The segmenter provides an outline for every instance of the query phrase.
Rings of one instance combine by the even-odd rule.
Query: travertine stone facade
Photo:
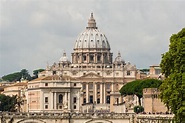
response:
[[[149,76],[148,77],[156,79],[160,79],[160,80],[164,79],[164,75],[162,75],[160,66],[158,65],[151,65],[150,68],[149,72]]]
[[[63,76],[61,77],[57,75],[52,75],[54,76],[41,77],[39,78],[29,82],[28,87],[28,104],[29,112],[52,112],[56,113],[63,112],[71,112],[69,111],[75,112],[79,112],[80,108],[80,101],[79,96],[80,98],[80,93],[81,83],[73,79],[68,76]]]
[[[143,104],[145,111],[145,112],[150,113],[166,113],[168,111],[166,106],[164,104],[159,97],[160,92],[159,91],[157,88],[147,88],[143,89]]]
[[[108,40],[104,34],[100,31],[99,31],[97,25],[96,27],[96,22],[92,14],[88,21],[88,25],[84,31],[80,33],[75,43],[73,51],[71,55],[72,61],[68,60],[65,52],[58,62],[50,66],[48,65],[45,71],[39,74],[39,78],[46,77],[51,76],[49,77],[56,76],[61,77],[61,78],[66,76],[70,77],[70,81],[65,82],[61,81],[58,83],[66,83],[63,85],[58,85],[52,80],[48,80],[48,87],[44,89],[42,85],[43,79],[39,82],[36,80],[29,82],[28,87],[29,92],[29,93],[33,93],[38,94],[39,100],[38,107],[40,107],[39,111],[45,108],[41,105],[46,105],[42,102],[46,96],[48,97],[48,101],[52,103],[48,105],[48,110],[53,109],[53,103],[56,103],[58,95],[59,92],[63,93],[63,91],[56,90],[50,89],[57,87],[67,91],[68,95],[75,89],[70,86],[71,89],[67,90],[69,83],[77,84],[78,87],[80,87],[80,93],[78,90],[78,95],[76,95],[80,102],[76,105],[81,108],[77,109],[81,112],[90,112],[94,111],[101,112],[101,111],[106,112],[110,112],[114,111],[114,104],[118,104],[124,102],[118,90],[126,83],[132,81],[136,79],[136,66],[131,64],[130,62],[126,63],[121,57],[120,52],[113,61],[113,53],[111,53],[111,49]],[[38,83],[39,88],[35,87],[34,83]],[[67,101],[72,100],[73,96],[70,96]],[[72,104],[70,109],[67,111],[72,110]],[[29,105],[30,110],[35,111],[37,110],[32,110]],[[33,85],[33,88],[29,88],[29,87]],[[43,94],[46,92],[48,93],[47,95]]]

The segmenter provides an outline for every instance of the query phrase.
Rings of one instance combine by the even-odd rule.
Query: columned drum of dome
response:
[[[111,49],[107,38],[100,30],[99,31],[97,26],[96,28],[96,22],[93,16],[93,13],[91,13],[91,16],[89,20],[88,21],[88,25],[85,30],[81,33],[80,33],[75,42],[74,48],[74,52],[72,54],[72,63],[75,64],[84,63],[82,64],[87,64],[91,63],[96,64],[100,63],[101,64],[108,64],[112,63],[112,53],[110,52],[110,48]]]

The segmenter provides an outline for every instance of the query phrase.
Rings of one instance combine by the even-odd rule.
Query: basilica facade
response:
[[[71,60],[68,59],[65,52],[64,52],[62,57],[58,60],[60,61],[53,64],[54,65],[47,66],[46,70],[40,73],[38,78],[29,82],[28,83],[28,91],[27,95],[28,99],[27,102],[29,111],[32,112],[90,112],[126,112],[125,102],[124,98],[120,94],[119,89],[125,84],[136,79],[137,70],[135,65],[128,62],[126,63],[122,58],[120,53],[118,52],[117,56],[113,60],[113,53],[111,52],[111,48],[107,38],[98,28],[97,25],[92,13],[88,21],[88,25],[83,32],[79,34],[79,35],[75,41],[73,51],[71,54]]]

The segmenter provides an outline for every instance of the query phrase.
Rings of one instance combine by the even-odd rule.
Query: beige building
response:
[[[29,82],[28,87],[28,96],[27,101],[28,99],[28,104],[29,112],[54,112],[52,113],[68,112],[72,111],[75,112],[79,112],[80,110],[80,93],[81,83],[74,79],[68,76],[50,75],[52,76],[49,76],[41,77]]]
[[[23,81],[19,82],[19,81],[5,86],[4,89],[5,90],[1,93],[9,96],[17,95],[17,100],[21,102],[21,106],[19,106],[21,107],[17,106],[17,111],[23,112],[27,112],[28,108],[27,110],[27,101],[26,97],[27,93],[27,81]]]
[[[125,112],[125,106],[120,104],[124,102],[118,90],[126,83],[132,81],[136,79],[136,66],[130,63],[126,63],[121,57],[119,52],[113,61],[113,54],[110,47],[107,37],[100,31],[96,25],[96,22],[92,13],[88,21],[88,25],[85,30],[81,33],[79,35],[75,41],[73,51],[71,54],[72,61],[68,60],[65,51],[59,61],[50,66],[48,65],[45,71],[44,71],[39,74],[39,78],[28,83],[28,99],[29,111],[60,111],[71,111],[90,112],[94,111],[101,112],[114,112],[118,111],[117,108],[122,110],[118,112]],[[59,103],[60,96],[61,94],[63,98],[63,102]],[[64,98],[67,103],[67,110],[65,108]],[[77,101],[74,107],[74,97],[76,97]],[[52,77],[58,77],[57,79],[53,79]],[[69,80],[65,80],[66,76]],[[47,82],[47,86],[45,85]]]
[[[149,71],[149,77],[148,75],[149,78],[160,79],[164,79],[164,75],[162,75],[160,66],[158,65],[151,65]]]
[[[159,97],[160,92],[159,91],[157,88],[147,88],[143,89],[143,106],[146,113],[164,113],[168,111],[166,106],[164,104]]]

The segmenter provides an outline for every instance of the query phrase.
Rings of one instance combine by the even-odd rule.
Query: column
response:
[[[58,109],[55,107],[57,107],[57,103],[56,92],[54,92],[54,109]]]
[[[103,86],[101,82],[100,84],[100,104],[104,103],[103,102]]]
[[[44,108],[44,95],[42,91],[41,90],[41,94],[40,97],[41,95],[40,100],[40,107],[41,105],[40,109],[43,110]],[[31,98],[28,103],[29,104],[28,108],[30,108],[30,104],[31,100],[30,102]],[[30,96],[32,96],[31,94]],[[28,110],[29,112],[29,109]]]
[[[66,93],[68,94],[68,109],[70,112],[71,108],[71,99],[70,92]]]
[[[96,63],[96,54],[94,54],[94,63]]]
[[[90,60],[89,56],[89,53],[87,53],[86,58],[87,63],[89,63],[89,58]]]
[[[114,90],[114,85],[113,82],[111,86],[112,86],[111,92],[115,91]]]
[[[87,82],[86,85],[86,103],[89,103],[89,87]]]
[[[106,86],[105,88],[106,84],[107,83],[102,84],[104,85],[103,90],[104,94],[103,92],[104,96],[103,95],[104,98],[104,105],[106,102]]]
[[[75,63],[78,63],[78,55],[79,54],[75,53],[75,61],[74,59]]]
[[[97,83],[94,83],[94,94],[93,99],[94,97],[94,102],[98,103],[97,102]]]
[[[50,92],[50,98],[49,96],[50,102],[49,110],[50,109],[51,111],[53,108],[53,92]]]
[[[65,101],[67,101],[67,96],[67,92],[65,92],[64,97]],[[69,102],[67,102],[67,103],[68,103]]]
[[[108,51],[107,56],[108,60],[107,58],[108,62],[110,62],[110,53]]]
[[[54,96],[54,92],[52,92],[53,98],[52,100],[53,104],[52,109],[54,109],[55,101]]]
[[[104,54],[102,52],[101,57],[102,63],[104,63]]]
[[[80,53],[80,63],[82,63],[82,53]]]

